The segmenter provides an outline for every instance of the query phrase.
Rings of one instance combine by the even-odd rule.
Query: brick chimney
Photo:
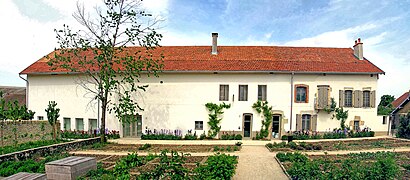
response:
[[[353,46],[354,50],[354,54],[359,60],[363,60],[363,43],[362,43],[360,38],[359,38],[355,41],[355,45]]]
[[[212,33],[212,53],[211,51],[212,55],[214,55],[218,54],[217,49],[217,43],[218,33]]]

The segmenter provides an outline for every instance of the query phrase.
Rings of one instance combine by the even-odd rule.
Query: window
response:
[[[258,100],[265,101],[266,101],[267,93],[267,86],[265,85],[258,85]]]
[[[387,122],[387,116],[383,116],[383,119],[382,124],[386,124]]]
[[[89,128],[90,130],[94,130],[97,129],[97,119],[89,119]]]
[[[298,103],[308,103],[308,86],[306,85],[295,85],[295,102]]]
[[[219,101],[229,101],[229,85],[220,85]]]
[[[356,131],[360,131],[360,126],[359,128],[360,122],[361,121],[354,121],[354,130]]]
[[[44,117],[42,116],[37,116],[37,119],[40,120],[44,120]]]
[[[64,123],[63,127],[64,125],[63,129],[64,127],[64,130],[71,130],[71,119],[69,118],[63,118]]]
[[[309,125],[311,125],[310,121],[311,123],[311,115],[305,114],[303,115],[302,116],[302,130],[311,130],[311,126]]]
[[[239,101],[247,101],[248,99],[248,85],[239,85]]]
[[[370,91],[363,91],[363,107],[370,107]]]
[[[195,130],[203,130],[203,121],[195,121]]]
[[[352,90],[345,90],[344,93],[344,103],[345,107],[352,107]]]
[[[83,118],[76,118],[76,130],[83,131],[84,129],[84,125]]]

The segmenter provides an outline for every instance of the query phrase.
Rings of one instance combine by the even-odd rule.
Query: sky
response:
[[[381,75],[378,84],[378,96],[385,94],[393,95],[397,98],[403,93],[410,90],[410,10],[410,0],[368,0],[364,1],[352,0],[218,0],[144,0],[142,4],[144,9],[155,17],[162,19],[160,32],[164,37],[160,45],[211,45],[211,32],[219,32],[218,45],[243,45],[325,47],[352,47],[356,39],[360,37],[363,43],[364,51],[364,57],[386,72],[386,75]],[[0,86],[25,86],[25,81],[19,78],[19,72],[53,50],[57,45],[54,29],[61,29],[65,23],[75,29],[82,29],[72,16],[76,8],[76,0],[0,0]],[[102,0],[80,0],[88,11],[94,11],[94,7],[101,4]]]

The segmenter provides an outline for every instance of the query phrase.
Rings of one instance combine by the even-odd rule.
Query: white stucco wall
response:
[[[325,112],[314,111],[314,98],[317,91],[317,85],[331,85],[331,95],[339,105],[339,91],[347,87],[359,90],[366,88],[377,91],[377,77],[368,75],[348,75],[298,74],[294,75],[294,84],[305,84],[309,86],[309,103],[294,103],[292,121],[290,120],[291,94],[291,74],[252,73],[244,74],[221,73],[217,74],[210,73],[206,74],[188,74],[164,73],[159,77],[141,78],[141,84],[149,84],[147,91],[134,95],[145,111],[141,112],[143,119],[143,132],[146,128],[153,129],[181,129],[184,133],[188,130],[194,129],[194,121],[204,121],[204,131],[208,131],[208,113],[204,104],[211,102],[219,104],[219,84],[229,84],[229,101],[225,102],[232,104],[231,108],[226,110],[221,125],[223,131],[242,131],[243,113],[253,113],[252,131],[259,131],[261,126],[261,116],[250,106],[257,101],[257,91],[258,85],[267,85],[267,100],[274,110],[283,113],[283,119],[288,119],[288,123],[284,124],[285,131],[290,130],[290,122],[292,122],[292,130],[296,129],[296,114],[318,114],[317,131],[324,131],[339,127],[339,121],[333,119]],[[88,118],[97,118],[97,105],[95,101],[90,103],[91,97],[86,94],[84,89],[76,84],[76,76],[62,75],[29,75],[29,108],[36,112],[36,116],[46,116],[45,109],[50,100],[56,101],[60,110],[61,120],[65,117],[71,118],[71,128],[75,128],[75,118],[84,118],[84,129],[88,129]],[[383,125],[377,116],[376,108],[344,108],[350,111],[347,123],[356,116],[361,116],[361,120],[365,121],[364,127],[370,127],[375,131],[387,131],[387,125]],[[122,126],[113,115],[108,115],[107,124],[108,129],[122,130]],[[239,85],[248,85],[248,101],[238,101],[239,93]],[[198,135],[203,131],[197,131]]]

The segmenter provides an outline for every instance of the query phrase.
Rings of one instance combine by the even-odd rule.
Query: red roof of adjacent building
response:
[[[283,72],[346,73],[382,74],[385,72],[366,59],[360,60],[355,57],[351,48],[332,48],[310,47],[291,47],[269,46],[218,46],[218,55],[211,55],[211,46],[164,46],[156,49],[156,54],[163,53],[164,57],[164,67],[163,71],[182,72],[218,72],[225,71],[229,72],[242,71],[250,72],[254,71]],[[69,70],[61,69],[53,70],[47,65],[48,59],[43,57],[19,73],[22,74],[63,73],[69,73]],[[137,52],[142,47],[128,47],[127,51],[133,53]],[[48,56],[54,56],[53,52]]]
[[[399,104],[403,104],[401,103],[406,100],[409,96],[409,92],[406,92],[398,98],[392,102],[393,107],[395,108],[401,105]]]

